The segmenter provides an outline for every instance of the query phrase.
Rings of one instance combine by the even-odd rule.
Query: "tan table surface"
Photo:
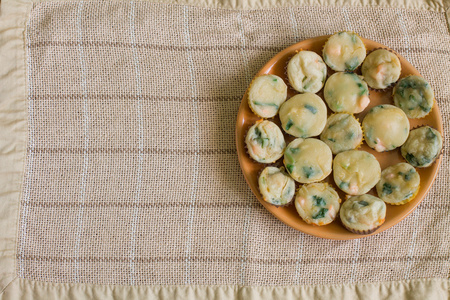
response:
[[[0,276],[0,299],[125,298],[243,298],[359,299],[363,296],[387,299],[447,299],[450,249],[449,183],[450,169],[448,153],[450,81],[450,39],[447,15],[449,3],[437,1],[319,1],[318,5],[310,1],[178,1],[171,3],[157,3],[149,1],[10,1],[1,2],[0,33]],[[331,34],[341,30],[350,30],[392,48],[410,61],[433,86],[443,120],[445,141],[440,172],[427,197],[411,215],[394,227],[374,236],[348,241],[332,241],[306,235],[286,226],[271,215],[257,200],[245,182],[237,159],[234,136],[237,111],[244,92],[259,69],[279,51],[299,41],[316,36]]]

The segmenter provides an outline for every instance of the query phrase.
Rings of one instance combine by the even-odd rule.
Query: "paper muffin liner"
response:
[[[295,181],[289,174],[285,169],[285,168],[282,164],[280,167],[280,163],[278,159],[276,163],[265,165],[264,168],[260,169],[257,175],[258,185],[258,190],[260,193],[263,200],[267,203],[272,205],[276,207],[286,207],[291,205],[294,203],[295,197],[298,188],[298,182]],[[287,203],[283,204],[278,204],[270,203],[272,202],[266,200],[264,196],[261,192],[259,185],[259,179],[262,173],[267,167],[275,167],[279,169],[283,173],[293,180],[295,185],[294,189],[294,193],[292,197]]]
[[[425,167],[418,167],[414,166],[412,167],[422,169],[430,167],[433,165],[435,165],[436,161],[442,157],[444,148],[444,138],[442,133],[437,129],[432,126],[425,124],[424,125],[420,125],[416,126],[409,130],[411,131],[423,127],[427,126],[437,131],[441,134],[442,140],[442,146],[439,152],[434,159],[434,161],[429,165]],[[410,164],[402,154],[401,152],[401,148],[404,144],[397,148],[399,148],[401,157],[409,164]],[[408,137],[409,139],[409,136]],[[405,142],[406,144],[406,141]]]
[[[394,203],[388,202],[382,199],[386,204],[397,206],[406,204],[407,203],[414,199],[417,195],[420,189],[420,183],[419,185],[413,194],[409,198],[405,199],[402,201]]]
[[[377,50],[386,50],[396,55],[400,62],[400,73],[402,69],[401,61],[399,55],[393,50],[388,48],[382,47],[377,47],[367,52],[366,58],[373,52]],[[388,91],[390,89],[394,87],[397,82],[402,78],[400,77],[394,82],[393,82],[387,86],[388,87],[382,89],[378,89],[370,87],[368,83],[364,80],[368,85],[369,91],[382,92]]]
[[[384,223],[384,219],[383,222],[378,226],[372,229],[368,230],[357,230],[347,227],[342,221],[341,223],[345,229],[353,233],[362,235],[366,235],[375,232],[378,228],[382,227],[380,226]]]
[[[409,118],[407,119],[419,120],[424,118],[428,116],[433,110],[435,105],[437,106],[437,102],[435,96],[433,99],[433,104],[431,107],[430,111],[425,115],[421,117],[417,118],[411,118],[407,116]],[[421,77],[425,79],[422,75],[410,74],[404,76],[399,78],[396,83],[395,85],[402,79],[407,77],[410,76],[417,76]],[[394,96],[394,88],[393,88],[391,96],[392,97],[391,102],[392,100],[392,105],[393,105],[401,109],[401,108],[396,105],[393,98]]]
[[[361,39],[362,42],[364,46],[366,53],[366,58],[367,56],[367,47],[362,37],[357,33],[353,31],[349,30],[341,30],[343,31],[339,31],[335,32],[329,36],[324,44],[323,43],[321,54],[322,52],[322,58],[327,66],[329,68],[335,72],[339,72],[358,73],[362,73],[360,72],[359,72],[363,63],[365,59],[352,71],[346,71],[348,70],[340,71],[336,70],[332,68],[327,64],[326,63],[324,58],[323,57],[323,51],[325,46],[328,42],[331,37],[341,32],[346,32],[354,34]]]

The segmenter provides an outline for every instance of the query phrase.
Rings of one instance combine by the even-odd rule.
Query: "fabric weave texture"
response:
[[[434,277],[448,278],[449,273],[450,241],[447,236],[450,226],[448,181],[450,169],[448,145],[450,86],[450,39],[444,12],[376,7],[318,7],[306,6],[242,11],[140,2],[102,1],[47,2],[34,5],[26,29],[28,108],[28,142],[18,232],[17,271],[20,278],[44,282],[141,285],[283,285],[369,282]],[[445,139],[441,169],[429,194],[415,212],[393,228],[371,237],[349,241],[333,241],[312,237],[289,228],[276,219],[261,206],[246,184],[238,163],[234,139],[236,115],[242,96],[257,71],[275,54],[288,46],[304,39],[333,33],[341,30],[351,30],[393,49],[409,60],[432,85],[443,118]]]

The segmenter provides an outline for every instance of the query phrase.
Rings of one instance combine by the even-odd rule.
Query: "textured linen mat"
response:
[[[114,285],[298,285],[373,282],[425,278],[448,278],[450,250],[449,157],[448,147],[450,108],[450,39],[445,12],[385,7],[333,7],[303,6],[241,11],[146,2],[102,1],[36,2],[31,8],[25,30],[27,114],[27,142],[17,235],[16,272],[19,279],[44,282]],[[411,62],[432,85],[443,118],[445,143],[441,168],[432,189],[416,211],[393,228],[371,237],[349,241],[333,241],[312,237],[289,228],[276,219],[261,206],[246,184],[238,163],[234,137],[236,116],[241,99],[253,76],[274,55],[286,47],[307,38],[334,33],[340,30],[351,30],[394,49]]]

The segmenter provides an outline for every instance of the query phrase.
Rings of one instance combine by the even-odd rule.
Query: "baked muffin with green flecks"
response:
[[[272,118],[277,114],[280,106],[287,99],[287,86],[284,82],[283,79],[275,75],[268,74],[260,76],[254,79],[250,86],[248,94],[248,104],[252,111],[257,115],[263,118]]]
[[[370,147],[378,152],[390,151],[404,144],[409,134],[409,130],[410,126],[409,121],[405,113],[400,109],[392,105],[383,104],[373,107],[365,117],[362,123],[366,143]]]
[[[324,130],[320,136],[320,139],[328,145],[332,151],[333,154],[337,154],[344,151],[355,149],[362,143],[363,135],[360,123],[358,121],[353,115],[345,113],[338,113],[331,115],[328,119]]]
[[[353,71],[363,62],[366,56],[366,48],[360,37],[356,33],[343,31],[335,34],[330,37],[325,44],[323,50],[323,57],[326,64],[335,71]]]
[[[306,223],[320,226],[329,224],[335,219],[338,213],[341,201],[336,191],[326,183],[313,183],[311,184],[305,184],[299,189],[295,198],[295,206],[297,211],[300,216]]]
[[[279,127],[273,122],[265,120],[259,120],[248,130],[246,137],[246,144],[249,155],[258,162],[263,163],[272,163],[282,157],[285,147],[285,142],[284,137]]]
[[[291,58],[287,66],[287,73],[289,81],[293,88],[299,92],[303,93],[306,92],[317,93],[322,88],[326,78],[327,73],[327,69],[325,64],[320,56],[314,52],[310,51],[301,51]]]
[[[334,112],[360,113],[367,107],[370,102],[368,86],[361,77],[354,73],[338,72],[330,76],[325,84],[324,91],[324,98],[327,103],[329,108]]]
[[[321,133],[325,126],[327,118],[327,109],[323,100],[315,94],[311,93],[306,93],[302,94],[296,95],[286,101],[280,108],[279,115],[282,125],[284,131],[296,137],[300,137],[305,138],[319,135]]]
[[[404,145],[401,148],[401,153],[407,162],[416,167],[422,168],[430,166],[436,160],[440,153],[442,149],[442,143],[443,141],[440,132],[428,126],[424,126],[419,128],[411,130],[408,138]]]
[[[284,164],[288,172],[293,179],[301,183],[309,183],[321,181],[331,173],[332,163],[332,153],[329,147],[321,141],[317,139],[309,138],[307,139],[297,138],[287,145],[284,157]]]
[[[375,156],[365,151],[357,150],[350,150],[348,151],[342,152],[336,155],[333,162],[333,175],[336,185],[344,192],[351,195],[358,195],[365,194],[377,184],[380,178],[381,172],[381,167]]]
[[[281,206],[289,204],[292,200],[294,196],[295,192],[295,182],[289,175],[284,172],[284,168],[280,168],[268,166],[261,173],[258,180],[259,185],[259,189],[263,197],[264,201],[277,206]]]
[[[401,72],[401,64],[399,58],[393,53],[385,49],[377,49],[369,54],[364,61],[361,69],[364,79],[371,88],[378,89],[385,89],[394,83],[399,79]]]
[[[382,171],[380,181],[377,183],[376,188],[378,196],[384,201],[389,204],[396,205],[401,205],[410,202],[418,194],[420,183],[420,176],[413,166],[407,163],[399,163],[388,167]]]
[[[386,215],[386,204],[380,198],[367,194],[356,196],[351,197],[342,204],[340,211],[340,219],[344,227],[351,232],[359,234],[368,234],[373,232],[384,223]]]
[[[393,89],[393,99],[396,106],[402,109],[409,118],[422,118],[429,114],[434,104],[434,92],[429,83],[422,77],[414,75],[411,75],[404,78],[400,79]]]

